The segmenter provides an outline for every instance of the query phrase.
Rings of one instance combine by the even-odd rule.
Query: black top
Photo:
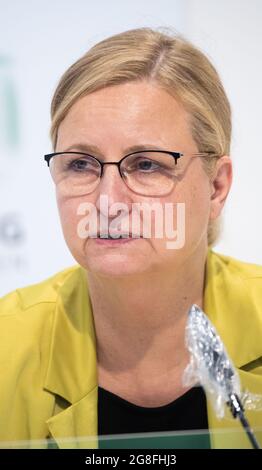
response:
[[[105,389],[98,387],[98,435],[106,435],[130,433],[137,433],[191,430],[207,430],[208,428],[206,397],[202,387],[194,387],[172,402],[162,406],[156,407],[143,407],[133,404]],[[205,447],[210,447],[209,435],[206,442]]]

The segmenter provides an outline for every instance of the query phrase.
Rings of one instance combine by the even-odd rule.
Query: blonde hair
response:
[[[56,147],[57,135],[59,126],[71,107],[80,97],[109,86],[116,85],[126,82],[143,80],[154,81],[159,86],[180,101],[191,116],[191,130],[199,152],[208,152],[212,154],[205,161],[204,166],[208,174],[211,175],[216,159],[221,156],[230,154],[231,128],[231,114],[230,105],[219,76],[217,72],[205,55],[188,41],[168,30],[162,31],[149,28],[140,28],[127,31],[110,37],[100,42],[94,46],[65,72],[61,79],[53,96],[51,108],[51,137],[54,149]],[[219,229],[219,223],[217,219],[208,226],[208,245],[212,245],[217,241]]]

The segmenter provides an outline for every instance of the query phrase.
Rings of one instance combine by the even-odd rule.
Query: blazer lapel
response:
[[[79,401],[70,406],[63,411],[57,414],[48,420],[47,423],[51,436],[53,437],[60,448],[87,448],[94,449],[98,447],[97,426],[97,387],[96,387]]]
[[[60,447],[88,447],[93,448],[97,446],[97,376],[96,343],[92,311],[87,288],[87,282],[84,270],[80,268],[72,272],[60,288],[54,318],[50,355],[44,388],[53,394],[60,397],[68,402],[69,406],[62,411],[57,412],[46,422],[51,435],[56,441]]]

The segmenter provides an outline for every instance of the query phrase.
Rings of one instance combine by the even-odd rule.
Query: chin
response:
[[[132,275],[139,274],[146,271],[145,259],[144,261],[139,257],[129,256],[121,254],[116,253],[114,254],[105,254],[101,256],[94,254],[87,256],[85,260],[80,264],[84,265],[85,269],[91,273],[104,277],[117,278],[121,278]]]

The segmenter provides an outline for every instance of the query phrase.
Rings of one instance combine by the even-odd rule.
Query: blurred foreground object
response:
[[[194,304],[189,311],[186,329],[186,345],[191,355],[189,364],[185,370],[184,375],[184,384],[187,386],[199,383],[203,386],[206,392],[211,399],[218,417],[223,418],[225,414],[225,404],[229,407],[234,418],[238,418],[245,430],[252,445],[256,449],[260,449],[259,445],[244,414],[244,407],[241,401],[245,401],[245,405],[251,409],[256,409],[262,398],[248,393],[241,394],[241,387],[239,377],[237,372],[227,353],[226,349],[222,341],[211,322],[205,314],[198,306]]]

